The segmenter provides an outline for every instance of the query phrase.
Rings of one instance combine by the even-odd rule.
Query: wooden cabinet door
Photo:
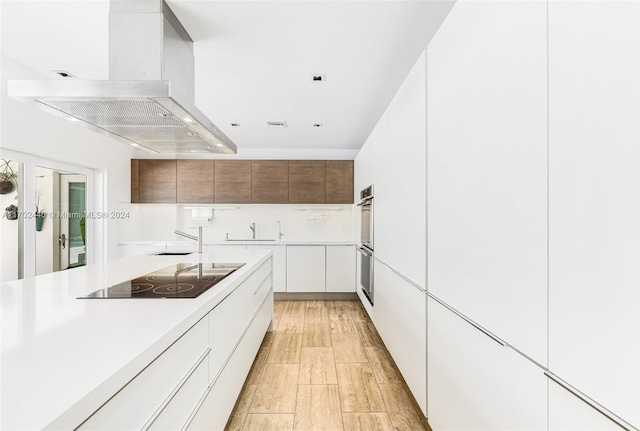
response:
[[[131,203],[139,203],[139,160],[135,159],[131,159],[131,174],[130,178],[131,186],[131,195],[130,197]]]
[[[251,194],[252,203],[289,203],[289,163],[285,160],[252,160],[252,172],[251,179],[252,183]]]
[[[176,160],[163,160],[141,159],[139,162],[139,203],[176,203]]]
[[[214,160],[177,160],[177,203],[214,203]]]
[[[325,203],[325,160],[319,161],[289,161],[289,203]]]
[[[215,203],[251,203],[251,172],[252,164],[251,160],[215,160]]]
[[[352,204],[354,201],[354,187],[353,160],[326,160],[326,203],[341,204]]]

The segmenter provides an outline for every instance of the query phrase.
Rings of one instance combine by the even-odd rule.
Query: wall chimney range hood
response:
[[[111,0],[109,19],[109,80],[81,80],[70,78],[51,80],[8,80],[7,85],[7,96],[33,104],[47,111],[115,139],[153,153],[182,154],[186,153],[233,154],[237,152],[237,146],[194,105],[194,68],[193,42],[164,0]]]

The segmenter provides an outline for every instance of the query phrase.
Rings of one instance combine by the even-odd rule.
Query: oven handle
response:
[[[372,257],[372,253],[368,251],[368,250],[363,247],[357,247],[357,250],[362,254],[368,257]]]

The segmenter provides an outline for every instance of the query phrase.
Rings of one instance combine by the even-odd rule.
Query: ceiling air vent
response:
[[[284,121],[267,121],[267,123],[268,127],[277,128],[287,128],[287,123]]]

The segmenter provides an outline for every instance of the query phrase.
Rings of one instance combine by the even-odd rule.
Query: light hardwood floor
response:
[[[275,301],[274,306],[274,332],[267,333],[226,427],[230,431],[277,430],[354,430],[371,431],[403,430],[410,431],[431,430],[363,307],[359,301]]]

